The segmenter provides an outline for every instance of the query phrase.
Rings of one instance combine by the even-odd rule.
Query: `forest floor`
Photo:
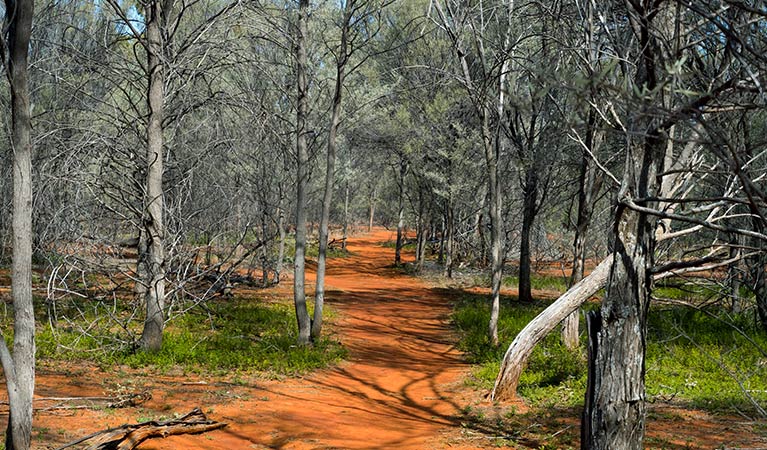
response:
[[[141,449],[387,449],[560,448],[547,446],[546,435],[573,434],[572,447],[577,447],[578,411],[571,409],[527,415],[524,403],[492,405],[485,398],[486,393],[469,388],[464,382],[470,368],[455,347],[456,337],[448,319],[457,291],[437,287],[392,267],[393,249],[382,245],[393,238],[391,231],[379,230],[348,240],[349,256],[329,260],[327,280],[327,303],[338,313],[332,328],[349,352],[347,360],[333,368],[317,371],[305,377],[274,379],[236,374],[227,377],[167,373],[157,374],[145,369],[116,368],[108,371],[86,364],[44,363],[38,368],[37,397],[100,396],[116,390],[152,392],[152,399],[136,408],[114,409],[54,409],[36,412],[33,438],[36,448],[51,448],[102,429],[128,423],[182,414],[199,405],[211,419],[228,423],[227,428],[197,436],[181,436],[150,440]],[[652,405],[648,428],[649,442],[664,442],[659,448],[714,448],[767,447],[754,423],[741,418],[723,417],[677,407]],[[487,423],[495,417],[520,416],[519,426],[535,431],[536,438],[509,440]],[[287,281],[267,292],[270,297],[291,298],[291,283]]]

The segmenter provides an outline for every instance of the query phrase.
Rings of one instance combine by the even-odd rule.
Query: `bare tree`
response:
[[[310,345],[311,329],[311,323],[306,303],[305,282],[305,267],[307,234],[306,219],[306,195],[309,158],[307,136],[309,132],[307,127],[308,99],[307,68],[308,64],[307,52],[309,0],[299,0],[298,18],[295,30],[296,85],[297,89],[296,114],[296,168],[297,172],[296,185],[296,220],[295,243],[294,276],[294,300],[298,325],[298,345]]]
[[[35,323],[32,290],[32,156],[33,149],[28,66],[28,56],[35,2],[31,0],[6,1],[6,13],[1,42],[11,96],[11,146],[13,153],[13,171],[12,232],[13,244],[12,267],[12,293],[14,316],[13,351],[7,347],[5,336],[0,335],[0,357],[6,381],[10,410],[6,436],[5,449],[28,450],[31,444],[33,401],[35,381]]]

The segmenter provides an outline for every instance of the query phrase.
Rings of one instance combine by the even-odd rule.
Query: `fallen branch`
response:
[[[128,424],[94,433],[55,449],[61,450],[87,444],[87,446],[77,447],[86,450],[132,450],[145,441],[152,438],[186,434],[198,434],[222,428],[228,424],[209,420],[199,408],[195,408],[183,417],[162,422],[152,421],[136,424]]]
[[[38,411],[76,409],[91,409],[99,407],[103,407],[115,409],[137,406],[151,399],[152,395],[148,390],[143,392],[122,394],[114,397],[101,396],[81,397],[38,397],[33,400],[37,406],[33,410]],[[7,401],[0,401],[0,405],[5,406],[9,404]],[[56,404],[49,406],[44,406],[51,401]]]

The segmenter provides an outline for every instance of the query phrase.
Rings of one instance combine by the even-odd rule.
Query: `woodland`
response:
[[[0,86],[5,135],[0,141],[0,270],[2,300],[0,355],[7,392],[0,415],[7,419],[4,448],[131,448],[162,435],[212,432],[174,443],[171,448],[245,448],[243,435],[254,448],[713,448],[692,438],[715,418],[660,437],[650,426],[674,408],[748,426],[749,447],[764,445],[767,411],[767,5],[758,0],[234,0],[5,0],[0,45],[5,80]],[[258,427],[229,411],[230,432],[198,409],[185,416],[166,414],[188,404],[166,390],[161,404],[135,426],[77,439],[115,424],[103,410],[158,398],[125,391],[134,375],[159,388],[160,380],[189,388],[227,386],[205,412],[213,416],[238,402],[271,410]],[[90,426],[56,425],[57,437],[45,415],[64,407]],[[715,445],[726,449],[745,434],[714,426]],[[379,437],[360,437],[354,421],[389,427]],[[279,411],[288,397],[308,403],[301,411]],[[89,379],[92,371],[102,384],[63,392]]]

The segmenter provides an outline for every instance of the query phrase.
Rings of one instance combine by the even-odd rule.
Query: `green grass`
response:
[[[461,336],[459,347],[466,355],[470,362],[476,365],[472,378],[473,384],[483,389],[491,389],[504,354],[516,334],[545,307],[545,303],[521,304],[513,299],[507,298],[502,302],[499,323],[499,337],[501,344],[497,347],[490,345],[486,332],[489,315],[489,305],[485,296],[468,295],[458,302],[452,316],[452,321]],[[557,333],[552,333],[534,351],[520,380],[519,393],[536,404],[550,403],[577,404],[581,389],[585,389],[586,364],[581,353],[571,353],[561,344]]]
[[[548,290],[560,292],[564,293],[567,289],[567,283],[568,281],[566,277],[553,275],[531,275],[531,286],[533,290]],[[503,285],[507,287],[517,287],[519,284],[519,276],[508,276],[503,278]]]
[[[38,357],[45,359],[62,360],[89,360],[102,365],[126,364],[132,367],[145,367],[163,370],[178,368],[191,372],[254,371],[277,375],[293,375],[300,374],[336,363],[347,353],[339,343],[326,338],[310,347],[296,346],[297,329],[294,309],[290,305],[260,303],[253,300],[235,298],[212,301],[207,304],[208,311],[196,310],[171,322],[165,332],[162,351],[156,353],[134,352],[127,348],[117,351],[105,351],[102,344],[107,336],[84,337],[79,333],[59,328],[55,337],[49,327],[43,327],[37,336]]]
[[[717,412],[752,412],[756,409],[748,395],[763,407],[767,407],[767,357],[760,349],[767,349],[767,335],[754,325],[753,318],[742,316],[731,318],[724,311],[714,308],[706,312],[683,306],[656,306],[651,309],[648,322],[647,371],[646,381],[648,396],[651,400],[671,401]],[[471,382],[484,389],[490,389],[498,372],[503,353],[519,331],[545,307],[545,303],[523,304],[508,298],[502,304],[499,325],[500,347],[490,346],[485,334],[490,312],[485,297],[467,295],[456,305],[452,319],[461,336],[460,347],[475,366]],[[585,352],[570,353],[559,341],[559,334],[556,330],[536,348],[520,380],[519,393],[534,406],[549,406],[568,407],[582,405],[586,379]],[[731,324],[744,331],[746,337],[736,331]]]
[[[413,240],[406,240],[402,248],[404,250],[410,251],[414,251],[415,250],[417,246],[415,241]],[[393,240],[392,241],[388,241],[383,243],[382,246],[386,248],[390,248],[395,249],[396,247],[396,242],[397,241]]]

